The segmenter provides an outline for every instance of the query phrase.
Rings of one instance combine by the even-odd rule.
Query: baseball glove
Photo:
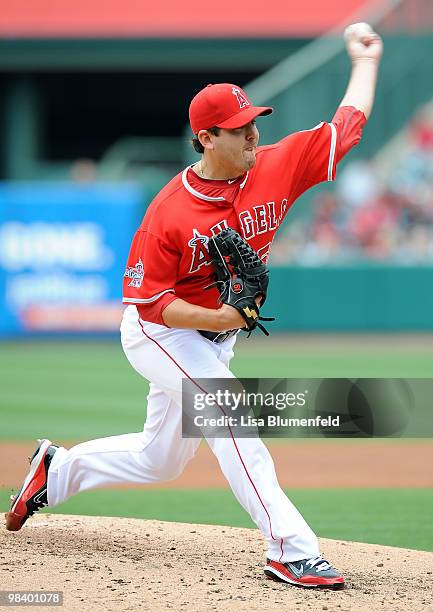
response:
[[[219,301],[237,309],[246,322],[246,327],[241,330],[251,333],[257,326],[266,336],[270,335],[260,321],[271,321],[275,319],[261,317],[255,299],[261,297],[260,307],[265,303],[269,279],[269,271],[266,265],[248,243],[233,229],[227,228],[211,238],[208,243],[209,253],[214,267],[215,281],[205,289],[217,287],[220,293]]]

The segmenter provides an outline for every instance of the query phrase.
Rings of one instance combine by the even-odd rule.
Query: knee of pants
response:
[[[181,456],[169,455],[165,458],[160,455],[157,459],[150,459],[144,452],[140,458],[144,469],[151,473],[152,479],[159,480],[172,480],[181,475],[188,462],[195,456],[195,448],[191,448]]]
[[[179,463],[165,463],[157,465],[150,465],[146,462],[144,466],[145,471],[148,471],[152,480],[159,481],[164,481],[176,479],[183,471],[187,462],[186,461],[181,464]]]

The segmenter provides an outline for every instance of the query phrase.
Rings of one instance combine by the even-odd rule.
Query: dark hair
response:
[[[196,134],[192,139],[191,142],[194,149],[197,153],[202,154],[203,154],[204,150],[204,148],[200,142]],[[216,136],[218,136],[220,132],[220,128],[216,127],[212,127],[206,130]]]

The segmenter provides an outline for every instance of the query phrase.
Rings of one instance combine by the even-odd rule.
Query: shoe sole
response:
[[[345,585],[345,581],[326,584],[313,584],[303,583],[289,578],[280,572],[275,568],[271,566],[265,566],[264,571],[265,575],[269,578],[276,581],[288,583],[295,586],[302,588],[310,588],[321,589],[325,588],[329,589],[338,590],[344,589]]]
[[[25,522],[24,516],[17,514],[14,511],[17,505],[21,500],[30,484],[40,468],[44,461],[47,450],[53,444],[49,439],[42,439],[39,448],[36,450],[31,462],[30,470],[20,490],[14,498],[9,512],[5,514],[6,522],[6,529],[10,531],[19,531]]]

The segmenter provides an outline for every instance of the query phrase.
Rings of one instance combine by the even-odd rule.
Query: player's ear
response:
[[[213,141],[214,135],[210,132],[207,130],[200,130],[197,135],[197,137],[200,143],[203,147],[205,149],[213,149],[214,147]]]

